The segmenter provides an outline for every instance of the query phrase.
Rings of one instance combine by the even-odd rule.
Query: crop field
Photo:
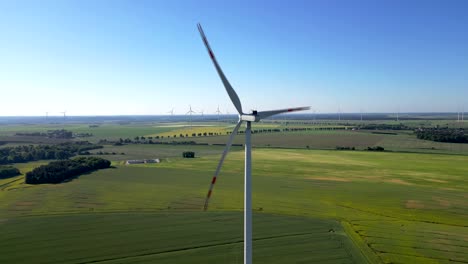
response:
[[[242,214],[238,212],[185,212],[181,213],[118,213],[65,215],[18,218],[0,227],[2,238],[11,243],[22,244],[24,252],[18,252],[17,248],[5,245],[0,258],[1,263],[19,263],[33,260],[42,263],[196,263],[207,261],[231,263],[240,263],[242,259]],[[337,221],[317,220],[301,217],[255,214],[254,223],[257,227],[253,238],[255,250],[254,261],[266,263],[305,262],[343,263],[354,263],[362,258],[344,235],[342,228]],[[321,248],[334,254],[320,254],[313,248]],[[27,234],[26,238],[17,234]]]
[[[459,155],[349,151],[341,151],[286,149],[257,149],[253,153],[254,262],[260,263],[468,263],[468,156]],[[29,186],[14,177],[11,183],[2,181],[0,195],[0,263],[40,262],[55,263],[196,263],[208,261],[242,264],[243,152],[238,149],[229,154],[218,181],[208,213],[200,210],[222,147],[201,146],[195,159],[177,158],[178,146],[157,145],[145,150],[148,155],[157,149],[161,158],[174,157],[159,164],[137,165],[126,166],[116,160],[114,168],[87,174],[64,184]],[[135,145],[135,150],[128,149],[129,155],[138,155],[136,151],[147,146]]]
[[[118,165],[122,161],[136,159],[149,159],[160,158],[167,162],[171,162],[175,158],[179,158],[182,156],[182,152],[187,151],[194,151],[197,156],[202,156],[218,154],[222,152],[225,146],[190,145],[173,145],[169,144],[165,145],[135,144],[128,144],[130,145],[116,146],[105,145],[104,148],[90,151],[94,153],[101,151],[110,153],[114,152],[117,155],[100,155],[100,157],[115,161]],[[240,150],[241,147],[232,146],[232,150]],[[124,152],[124,155],[119,154]]]
[[[280,147],[303,148],[309,147],[315,149],[334,149],[338,146],[343,146],[365,148],[376,145],[383,137],[382,135],[369,134],[347,131],[307,131],[303,132],[283,132],[259,134],[252,134],[252,144],[255,146],[269,147],[268,146]],[[216,136],[212,137],[199,137],[190,139],[199,143],[218,144],[224,144],[227,140],[227,136]],[[234,140],[234,144],[242,144],[244,141],[244,135],[237,135]]]
[[[361,123],[360,121],[354,121],[348,126],[342,125],[348,122],[343,120],[341,124],[334,120],[327,120],[315,123],[310,121],[306,122],[289,121],[288,125],[280,120],[275,121],[254,124],[252,129],[297,128],[309,128],[313,130],[290,132],[278,132],[253,134],[252,141],[255,146],[260,147],[300,148],[319,149],[334,149],[338,147],[354,147],[360,150],[375,146],[381,146],[390,151],[428,153],[455,154],[468,154],[468,144],[459,144],[436,142],[417,139],[412,130],[391,131],[395,134],[381,134],[377,131],[354,130],[314,130],[321,128],[350,128]],[[92,128],[89,124],[81,124],[1,125],[0,130],[0,142],[11,142],[7,145],[26,144],[43,144],[58,143],[64,141],[63,139],[53,139],[44,137],[14,136],[16,132],[45,132],[49,130],[65,128],[76,133],[92,133],[92,137],[78,138],[74,140],[86,140],[97,143],[100,139],[114,140],[139,137],[143,136],[147,137],[164,136],[163,141],[192,141],[205,144],[224,144],[229,136],[225,134],[233,129],[234,124],[223,122],[203,122],[199,121],[193,123],[191,128],[189,122],[138,122],[126,124],[112,123],[104,123]],[[437,125],[457,126],[461,127],[467,125],[463,123],[457,123],[450,120],[406,120],[399,122],[411,127],[422,125],[431,127]],[[395,121],[363,121],[364,124],[399,124]],[[243,144],[243,135],[238,135],[233,143],[238,144]],[[198,136],[199,133],[219,133],[221,136]],[[118,152],[113,147],[111,152]],[[198,135],[192,138],[193,133]],[[126,157],[120,157],[122,161]],[[183,139],[180,134],[184,135]]]

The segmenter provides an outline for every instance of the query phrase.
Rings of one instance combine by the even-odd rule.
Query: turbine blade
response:
[[[225,76],[215,57],[213,52],[204,33],[200,23],[198,23],[197,26],[203,41],[208,51],[210,57],[219,75],[228,94],[232,102],[240,115],[242,115],[243,114],[240,100],[237,94]]]
[[[223,163],[227,154],[228,153],[233,141],[236,134],[242,122],[243,121],[239,121],[232,132],[227,143],[226,144],[225,148],[217,167],[214,175],[212,179],[208,193],[205,201],[204,208],[205,212],[208,208],[208,206],[209,200],[211,196],[213,188],[215,184],[220,171]]]
[[[276,110],[266,111],[261,111],[257,113],[257,116],[261,119],[263,119],[277,114],[291,112],[299,111],[310,110],[310,107],[295,107],[297,108],[292,108]]]

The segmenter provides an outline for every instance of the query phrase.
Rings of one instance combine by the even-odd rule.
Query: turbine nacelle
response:
[[[254,114],[243,114],[239,116],[239,121],[256,122],[260,121],[260,117],[258,115]]]

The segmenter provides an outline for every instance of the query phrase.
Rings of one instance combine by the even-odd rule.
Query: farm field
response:
[[[197,212],[163,213],[113,213],[65,215],[20,218],[9,221],[7,225],[0,226],[2,238],[11,243],[20,244],[27,248],[26,252],[20,252],[14,247],[5,247],[1,252],[0,259],[1,263],[18,263],[34,261],[44,263],[197,263],[207,261],[233,263],[239,263],[242,258],[242,214],[238,212],[213,212],[203,213]],[[346,237],[339,222],[299,217],[262,214],[254,214],[254,223],[257,227],[253,238],[255,249],[254,261],[259,263],[312,262],[337,263],[356,263],[362,257]],[[48,229],[53,225],[53,230]],[[24,236],[18,234],[29,234]]]
[[[334,149],[338,147],[354,147],[360,150],[375,146],[381,146],[390,151],[432,153],[459,154],[468,154],[468,144],[459,144],[436,142],[417,139],[412,130],[390,131],[395,134],[379,134],[379,131],[363,130],[354,131],[350,128],[360,124],[390,124],[397,125],[396,121],[343,121],[339,123],[335,120],[326,120],[319,123],[291,120],[287,123],[278,121],[273,122],[257,123],[253,125],[253,130],[259,129],[309,128],[313,130],[290,132],[274,132],[253,134],[252,139],[254,146],[262,147],[299,148],[322,149]],[[91,127],[87,124],[79,124],[1,125],[0,130],[0,142],[11,142],[7,145],[26,144],[47,144],[63,142],[65,139],[54,139],[43,137],[13,136],[18,132],[44,132],[51,130],[64,128],[75,133],[92,133],[92,137],[77,138],[73,140],[85,140],[96,143],[104,139],[112,141],[128,138],[132,140],[136,137],[150,137],[163,136],[158,141],[193,141],[204,144],[224,144],[227,139],[226,132],[231,131],[234,125],[230,123],[220,122],[199,122],[193,122],[192,128],[188,122],[138,122],[126,124],[112,123],[104,123],[96,127]],[[466,123],[455,123],[449,120],[406,120],[399,123],[412,127],[423,125],[429,127],[437,125],[460,126],[466,126]],[[206,132],[221,134],[217,136],[201,136],[192,137],[193,132],[197,134]],[[243,144],[243,135],[238,135],[233,143],[238,144]],[[339,130],[316,130],[321,128],[342,128]],[[113,150],[107,152],[125,152],[112,147]],[[180,137],[181,133],[185,137]]]
[[[253,154],[254,263],[301,263],[464,263],[468,262],[468,196],[468,156],[458,155],[292,149],[266,149],[256,148]],[[196,159],[183,159],[175,155],[183,146],[152,145],[145,150],[148,154],[159,149],[159,155],[175,156],[160,164],[125,166],[118,160],[114,161],[115,168],[84,175],[70,182],[56,185],[27,186],[16,179],[11,183],[2,181],[3,186],[0,192],[0,232],[5,235],[0,239],[0,262],[5,263],[30,262],[33,258],[52,263],[196,263],[208,261],[235,263],[242,263],[242,230],[243,152],[238,149],[229,154],[218,181],[208,212],[201,212],[204,198],[222,147],[200,145]],[[135,151],[146,146],[135,145]],[[128,149],[128,155],[139,155]]]

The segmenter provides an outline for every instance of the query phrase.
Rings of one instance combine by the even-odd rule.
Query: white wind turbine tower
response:
[[[64,123],[66,119],[66,111],[62,111],[64,112],[59,112],[62,113],[64,118]]]
[[[207,210],[209,200],[211,196],[213,188],[225,158],[242,122],[246,121],[245,140],[245,171],[244,194],[244,264],[252,264],[252,207],[251,200],[252,196],[251,189],[251,122],[257,122],[263,119],[277,114],[296,111],[307,110],[311,108],[307,107],[302,107],[285,109],[268,111],[257,111],[255,110],[248,114],[243,112],[240,100],[234,89],[232,87],[222,71],[211,49],[200,24],[198,24],[198,29],[216,70],[228,94],[238,113],[239,119],[229,138],[214,175],[204,204],[204,210]]]
[[[397,122],[399,122],[399,116],[400,108],[398,105],[397,110],[396,116]]]
[[[171,110],[166,113],[170,113],[172,117],[174,114],[174,108],[171,109]]]
[[[189,105],[189,111],[185,114],[189,114],[190,118],[190,129],[192,129],[192,113],[196,113],[196,112],[192,110],[191,105]]]
[[[204,109],[203,109],[199,112],[201,115],[203,120],[204,116]]]
[[[226,109],[226,119],[225,119],[227,123],[230,123],[229,117],[230,113],[228,109]]]
[[[221,112],[219,108],[219,104],[215,113],[217,114],[218,118],[218,123],[219,121]]]
[[[64,121],[63,122],[63,128],[61,129],[65,129],[66,115],[66,111],[62,111],[64,112],[59,112],[63,114]]]

